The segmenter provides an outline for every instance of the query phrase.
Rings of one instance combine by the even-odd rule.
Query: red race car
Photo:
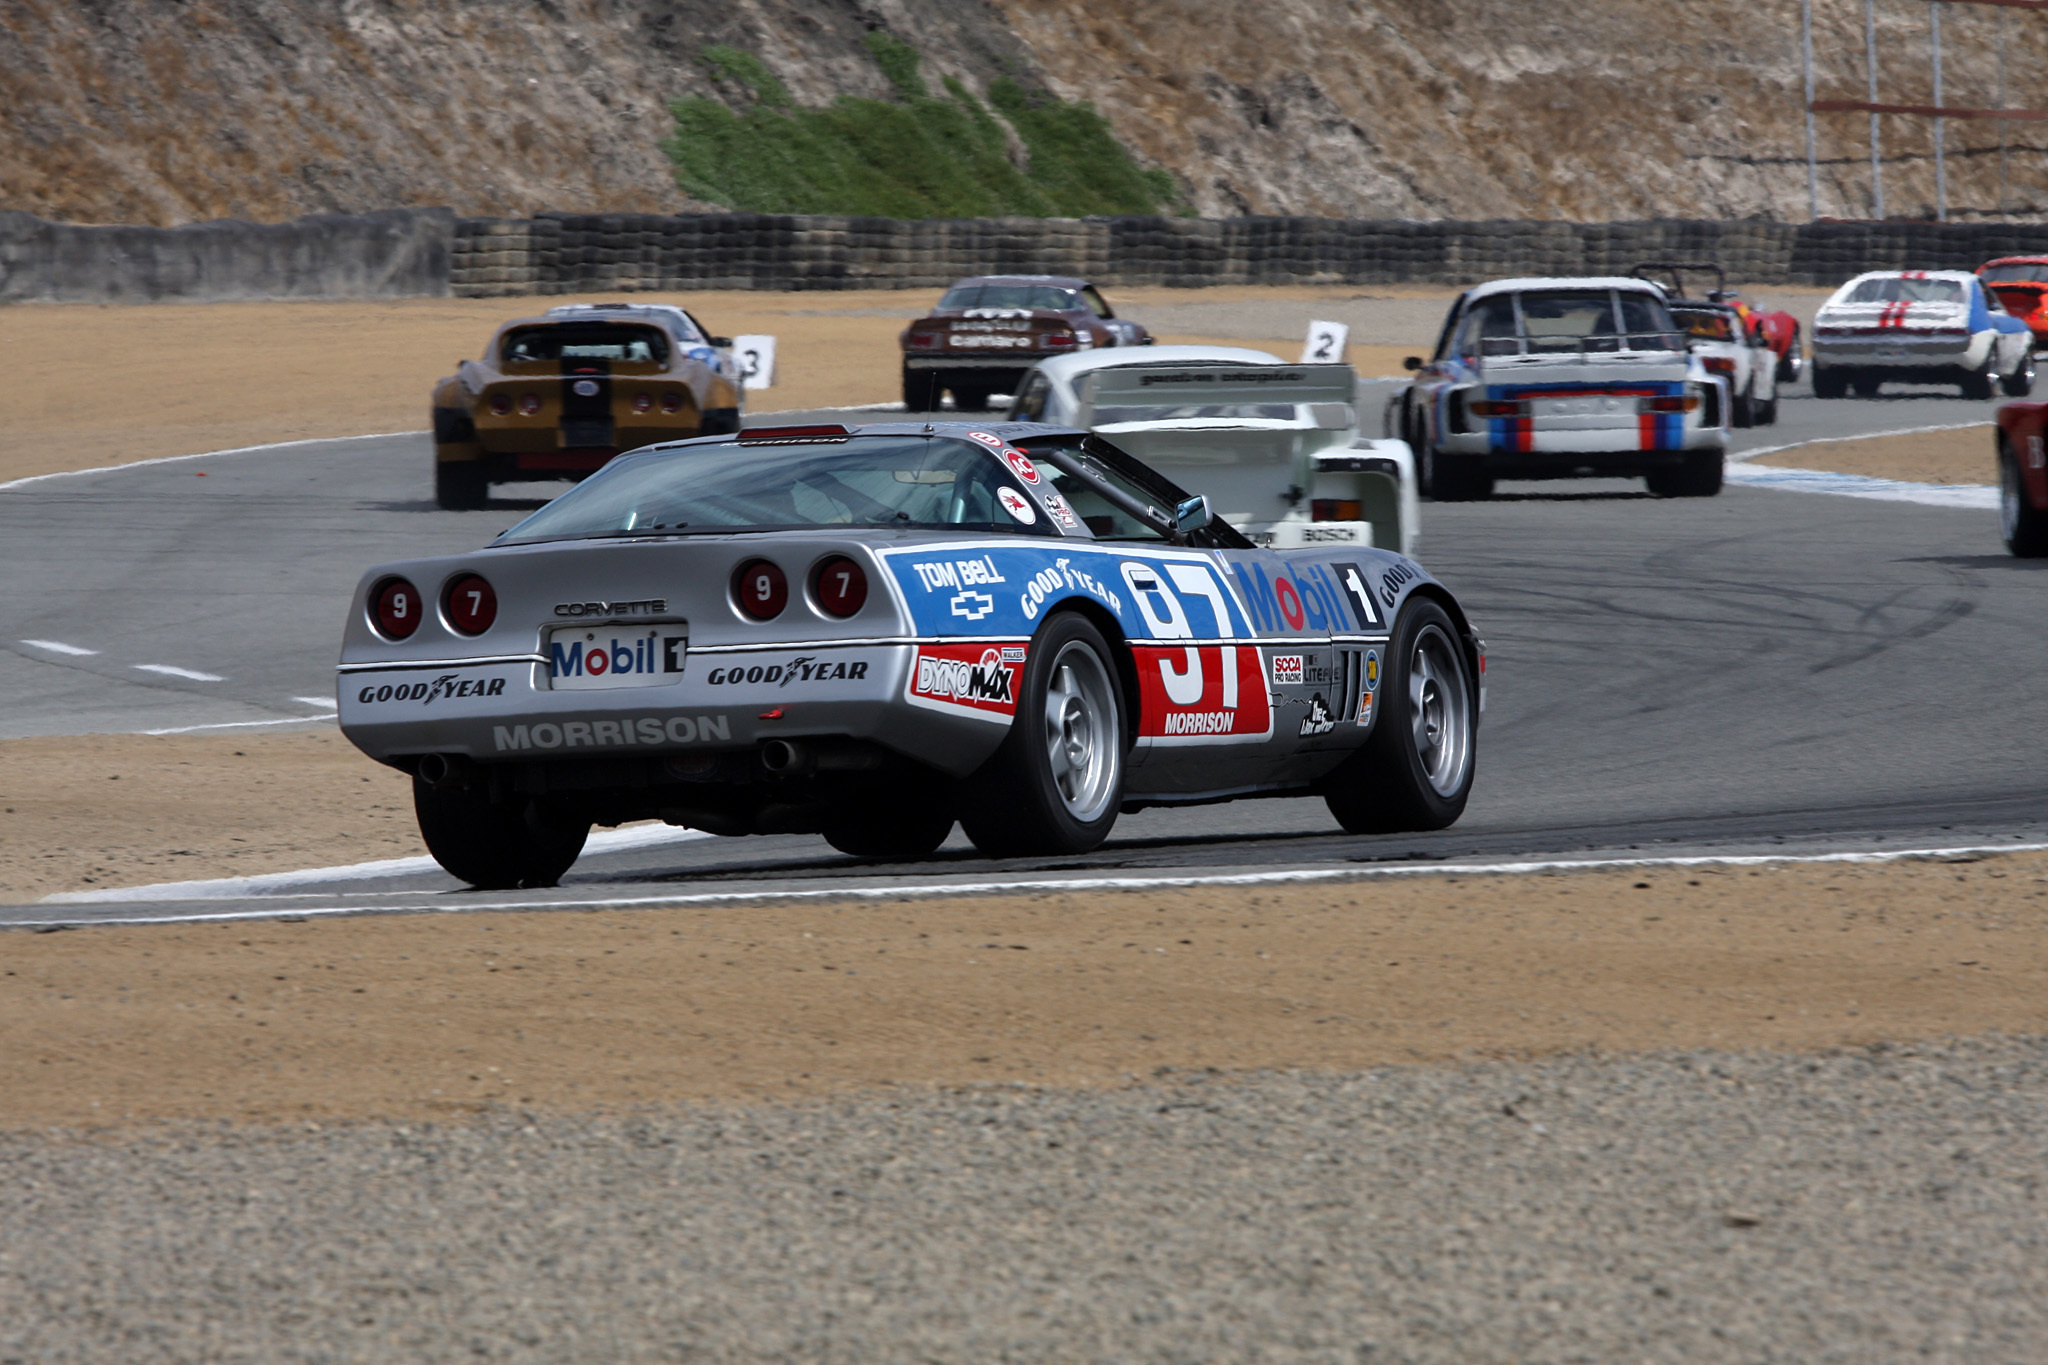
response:
[[[1997,296],[2012,315],[2026,322],[2033,333],[2037,348],[2048,343],[2048,256],[2019,256],[1996,259],[1978,268],[1976,274],[1988,289]]]
[[[1997,455],[1999,467],[2001,530],[2009,550],[2014,556],[2032,558],[2048,557],[2048,451],[2044,451],[2044,440],[2048,440],[2048,402],[2016,402],[2003,405],[1997,413]]]

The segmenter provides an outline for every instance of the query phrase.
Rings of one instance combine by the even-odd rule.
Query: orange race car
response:
[[[686,310],[669,304],[570,304],[500,326],[481,359],[462,362],[456,374],[438,381],[432,394],[436,498],[444,509],[483,507],[491,483],[584,478],[623,451],[659,442],[739,431],[743,388],[729,338],[710,335]]]
[[[1996,259],[1980,266],[1976,273],[1985,286],[1998,297],[2009,313],[2027,323],[2034,336],[2037,348],[2048,344],[2048,256],[2019,256]]]

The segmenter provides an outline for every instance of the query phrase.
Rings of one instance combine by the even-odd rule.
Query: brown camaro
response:
[[[942,392],[951,390],[958,410],[983,411],[992,393],[1014,394],[1029,368],[1045,358],[1099,347],[1150,345],[1154,339],[1142,325],[1118,319],[1094,286],[1079,278],[1033,275],[993,275],[963,279],[950,287],[930,314],[911,324],[902,334],[904,403],[909,412],[937,410]]]
[[[583,478],[623,451],[654,443],[739,430],[742,391],[728,338],[709,335],[684,309],[671,305],[601,304],[555,307],[542,317],[514,320],[497,330],[481,359],[462,362],[457,373],[436,383],[432,399],[437,501],[449,510],[483,507],[491,483]]]

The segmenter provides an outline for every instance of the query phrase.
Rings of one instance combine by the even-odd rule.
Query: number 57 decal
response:
[[[1139,677],[1141,705],[1138,733],[1161,743],[1229,743],[1264,738],[1272,733],[1271,712],[1256,648],[1233,645],[1170,645],[1132,641]],[[1212,639],[1237,639],[1224,590],[1207,568],[1194,564],[1153,565],[1125,560],[1120,571],[1154,641],[1190,640],[1199,638],[1187,612],[1191,601],[1206,601],[1215,623]]]

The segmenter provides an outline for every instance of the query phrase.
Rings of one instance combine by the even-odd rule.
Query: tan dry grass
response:
[[[1748,461],[1759,465],[1820,470],[1878,478],[1947,485],[1995,485],[1998,481],[1993,423],[1912,434],[1811,442]]]
[[[1592,1049],[1805,1049],[1991,1031],[2048,1031],[2048,857],[2031,853],[1970,862],[1388,880],[1320,886],[868,903],[362,918],[292,923],[102,928],[0,937],[0,1125],[458,1116],[493,1106],[576,1111],[1000,1081],[1066,1086],[1113,1085],[1160,1068],[1354,1068]]]

